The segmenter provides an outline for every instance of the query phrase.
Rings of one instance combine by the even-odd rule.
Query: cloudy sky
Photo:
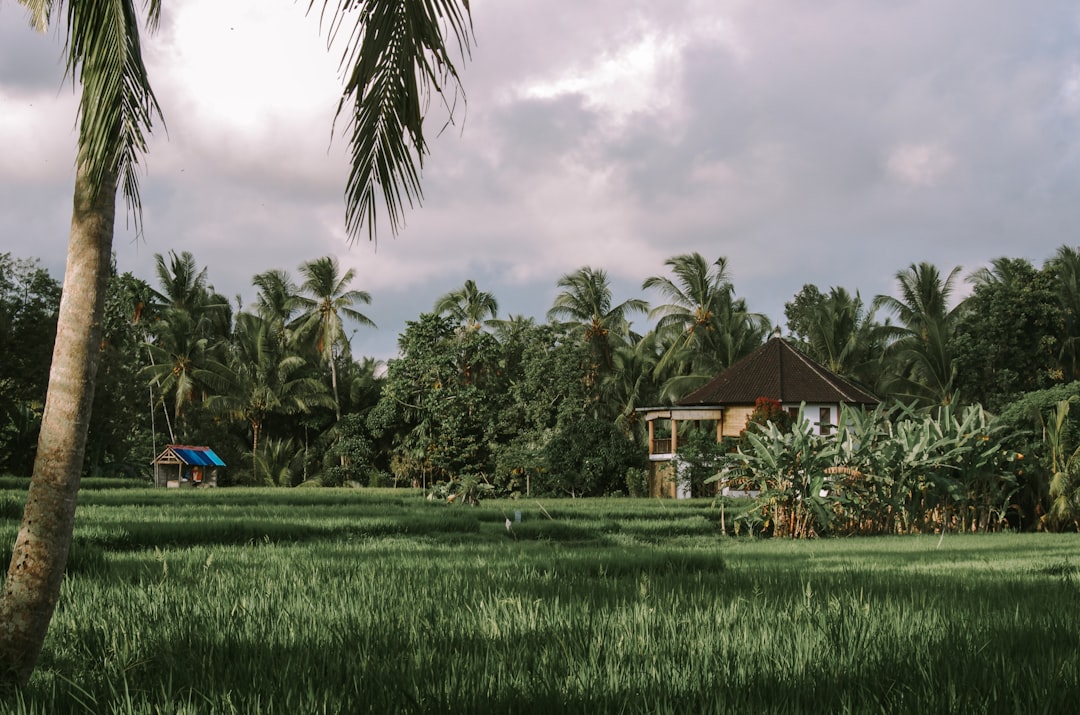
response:
[[[643,279],[666,273],[665,258],[696,250],[711,259],[726,255],[737,292],[755,310],[782,324],[784,304],[806,283],[858,290],[866,297],[895,291],[894,273],[920,260],[969,272],[998,256],[1027,257],[1040,266],[1061,244],[1080,244],[1080,11],[1075,2],[984,0],[598,0],[553,4],[548,0],[472,0],[476,45],[462,71],[467,101],[436,140],[424,168],[424,206],[409,213],[402,233],[349,245],[343,226],[347,143],[330,132],[340,86],[336,52],[328,52],[305,2],[257,0],[169,0],[160,32],[143,43],[168,130],[157,127],[142,175],[145,233],[138,239],[120,219],[115,244],[119,268],[152,280],[154,253],[191,251],[219,292],[253,302],[252,275],[330,254],[357,271],[356,286],[374,297],[364,310],[380,327],[356,331],[354,353],[391,358],[403,325],[470,278],[498,299],[501,313],[545,317],[560,276],[587,265],[608,271],[618,300],[640,296]],[[73,180],[75,97],[63,74],[60,40],[32,32],[15,0],[0,0],[0,252],[39,259],[58,277],[62,276]],[[435,108],[429,125],[433,138],[447,118]]]

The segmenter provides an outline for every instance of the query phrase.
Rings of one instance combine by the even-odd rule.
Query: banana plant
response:
[[[1046,520],[1050,526],[1059,528],[1063,524],[1071,522],[1074,528],[1080,531],[1080,445],[1067,456],[1068,450],[1066,439],[1069,414],[1072,400],[1062,400],[1056,404],[1049,427],[1044,423],[1044,432],[1050,458],[1052,475],[1049,486],[1050,506]]]

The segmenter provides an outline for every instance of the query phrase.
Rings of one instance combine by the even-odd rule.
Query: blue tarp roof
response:
[[[177,446],[171,446],[172,451],[176,454],[178,458],[186,464],[198,466],[218,466],[222,467],[226,466],[219,456],[209,447]]]

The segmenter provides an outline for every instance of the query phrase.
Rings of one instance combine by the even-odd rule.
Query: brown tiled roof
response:
[[[780,338],[773,338],[751,353],[678,402],[682,406],[745,404],[752,405],[760,397],[767,397],[785,403],[839,403],[873,405],[879,402],[874,396],[812,360]]]

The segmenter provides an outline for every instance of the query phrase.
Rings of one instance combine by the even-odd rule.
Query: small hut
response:
[[[202,486],[217,486],[217,468],[226,466],[219,456],[208,446],[168,445],[153,461],[155,486],[172,488]]]

